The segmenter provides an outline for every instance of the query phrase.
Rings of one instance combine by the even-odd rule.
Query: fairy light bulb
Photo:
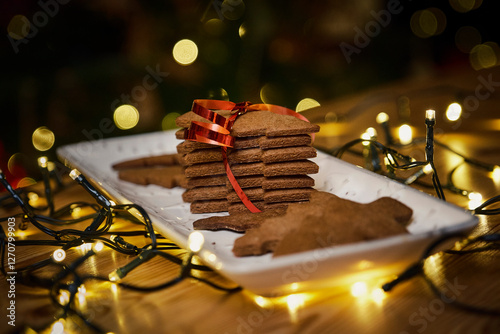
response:
[[[398,135],[399,134],[400,143],[403,145],[407,145],[411,143],[413,139],[412,129],[408,124],[404,124],[399,127]]]
[[[97,242],[93,244],[92,248],[96,253],[101,251],[104,247],[104,246],[103,242],[99,241],[97,241]]]
[[[70,177],[74,180],[76,180],[81,174],[77,169],[73,169],[69,174]]]
[[[368,129],[367,127],[366,134],[370,137],[368,138],[373,139],[377,137],[377,132],[374,127],[369,127]]]
[[[62,249],[57,249],[52,253],[51,257],[55,262],[59,262],[63,261],[66,257],[66,252]]]
[[[368,292],[368,288],[366,283],[359,281],[361,282],[356,282],[351,285],[350,292],[353,297],[357,298],[361,297],[366,296]]]
[[[449,121],[456,121],[459,119],[460,119],[462,112],[462,106],[458,103],[454,102],[449,105],[446,111],[446,116]]]
[[[42,156],[40,157],[39,157],[37,161],[39,166],[42,168],[47,168],[48,164],[48,160],[46,156]]]
[[[481,194],[477,192],[470,192],[468,195],[469,202],[468,205],[469,209],[472,210],[481,205],[482,199],[483,199]]]
[[[198,231],[194,231],[189,235],[188,240],[188,246],[191,251],[195,253],[199,252],[201,249],[204,243],[204,237],[202,233]]]
[[[435,119],[435,110],[431,109],[427,109],[429,110],[426,110],[426,120],[434,121]]]
[[[500,182],[500,166],[495,166],[493,169],[492,173],[491,174],[492,179],[496,182]]]
[[[369,140],[371,140],[371,137],[369,133],[365,132],[361,135],[361,137],[359,138],[363,139],[362,144],[362,145],[367,146],[370,144]]]
[[[379,124],[382,124],[388,122],[389,118],[388,114],[384,112],[380,112],[377,116],[376,118],[376,122]]]

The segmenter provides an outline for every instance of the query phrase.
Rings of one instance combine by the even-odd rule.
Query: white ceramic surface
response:
[[[205,263],[255,294],[276,295],[327,286],[336,286],[349,283],[355,280],[396,273],[417,259],[430,242],[443,234],[470,229],[477,224],[477,218],[462,209],[407,186],[325,154],[318,152],[318,157],[313,160],[320,166],[320,172],[314,176],[317,189],[330,192],[344,198],[359,202],[366,203],[383,196],[390,196],[413,208],[414,214],[409,228],[410,234],[353,244],[322,249],[274,258],[269,254],[264,256],[240,258],[234,257],[231,250],[234,241],[240,234],[227,231],[203,231],[205,243],[199,255]],[[182,201],[183,188],[166,189],[155,185],[141,186],[119,180],[111,165],[117,162],[141,157],[175,152],[179,140],[175,139],[174,130],[78,143],[61,147],[57,151],[59,158],[69,166],[77,169],[115,201],[119,203],[135,203],[143,206],[150,215],[156,230],[183,247],[187,247],[187,240],[195,220],[214,215],[190,213],[189,204]]]

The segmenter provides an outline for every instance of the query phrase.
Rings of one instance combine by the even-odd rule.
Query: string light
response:
[[[143,263],[148,261],[153,258],[157,254],[151,249],[146,249],[141,252],[137,257],[126,265],[117,269],[109,274],[109,280],[113,282],[117,282],[123,278],[131,271]]]
[[[483,199],[481,194],[477,192],[470,192],[468,195],[468,197],[469,201],[468,206],[470,210],[474,210],[476,208],[480,205],[481,205]]]
[[[426,131],[426,141],[425,152],[426,160],[433,170],[432,181],[436,190],[438,198],[445,200],[445,196],[439,181],[438,175],[436,172],[434,164],[434,126],[436,122],[435,117],[435,110],[431,109],[427,109],[425,117]]]
[[[446,111],[446,116],[449,121],[456,121],[459,119],[460,119],[462,112],[462,108],[460,104],[455,102],[449,105]]]
[[[188,238],[188,246],[191,251],[192,252],[196,253],[200,251],[203,246],[204,242],[204,237],[202,233],[198,231],[191,232]]]
[[[52,253],[51,257],[54,261],[59,262],[63,261],[66,257],[66,252],[62,249],[57,249]]]
[[[51,186],[50,183],[48,167],[48,161],[47,157],[43,156],[42,156],[38,158],[38,164],[41,171],[42,176],[44,184],[45,191],[45,195],[47,202],[47,203],[49,210],[49,215],[53,215],[54,210],[54,206]]]
[[[428,174],[432,173],[433,169],[431,165],[430,164],[426,164],[425,166],[421,168],[415,173],[406,179],[404,183],[408,185],[411,184],[421,177]]]
[[[368,288],[366,283],[364,282],[358,281],[360,282],[356,282],[351,285],[350,292],[353,297],[358,298],[362,296],[366,296],[368,292]]]
[[[387,145],[391,145],[393,144],[393,140],[392,136],[390,132],[389,123],[389,116],[388,114],[384,112],[380,112],[377,116],[376,118],[376,122],[381,126],[385,135],[386,143]]]
[[[398,131],[400,143],[402,145],[406,145],[411,144],[413,139],[412,130],[411,126],[408,125],[408,124],[404,124],[400,126]]]

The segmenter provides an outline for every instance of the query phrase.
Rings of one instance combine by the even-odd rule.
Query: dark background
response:
[[[17,153],[18,176],[31,175],[36,178],[36,157],[43,154],[55,160],[55,147],[84,140],[121,136],[172,128],[172,122],[161,123],[167,114],[187,112],[195,98],[225,98],[237,102],[245,100],[260,103],[260,89],[267,84],[267,102],[294,108],[301,99],[309,97],[321,103],[398,79],[432,74],[444,70],[458,71],[469,66],[469,55],[458,49],[455,42],[455,34],[463,26],[474,26],[481,35],[481,42],[498,42],[498,23],[492,1],[476,1],[473,10],[459,12],[451,5],[457,1],[400,1],[402,12],[391,16],[390,24],[383,28],[348,62],[339,48],[342,42],[354,45],[355,27],[364,30],[366,23],[374,20],[370,12],[385,9],[388,2],[375,0],[335,1],[244,1],[200,1],[190,0],[168,1],[109,0],[71,1],[34,1],[19,0],[0,2],[0,20],[3,33],[0,51],[2,70],[0,80],[1,121],[0,144],[0,160],[3,171],[11,155]],[[135,103],[140,113],[140,123],[131,130],[110,129],[99,131],[103,119],[112,119],[116,101],[143,82],[148,67],[170,74],[141,101]],[[446,24],[441,34],[425,38],[416,37],[410,27],[411,16],[416,12],[430,7],[438,8],[445,14]],[[8,35],[8,27],[14,15],[23,15],[31,22],[50,3],[54,13],[18,45],[17,53]],[[198,58],[192,65],[182,66],[173,61],[172,50],[175,43],[184,38],[192,39],[199,48]],[[42,154],[33,148],[31,138],[33,131],[40,126],[46,126],[55,133],[55,146]],[[238,33],[243,23],[247,33],[241,38]]]

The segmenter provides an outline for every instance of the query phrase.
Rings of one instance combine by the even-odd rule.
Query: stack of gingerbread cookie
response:
[[[232,172],[241,188],[256,207],[261,210],[284,207],[291,203],[308,201],[310,194],[313,190],[314,181],[308,174],[318,173],[318,166],[308,159],[316,157],[316,150],[311,145],[311,134],[319,131],[319,126],[289,115],[283,115],[260,110],[248,112],[238,117],[232,126],[231,133],[235,140],[233,148],[228,149],[227,157]],[[221,146],[185,140],[176,147],[181,156],[180,163],[185,166],[186,190],[183,195],[184,200],[191,203],[191,213],[207,213],[229,211],[229,213],[248,211],[232,187],[227,176],[223,162]],[[182,140],[192,121],[209,122],[191,111],[177,118],[176,123],[181,128],[176,134],[177,138]],[[230,111],[217,111],[221,115],[228,117]]]

